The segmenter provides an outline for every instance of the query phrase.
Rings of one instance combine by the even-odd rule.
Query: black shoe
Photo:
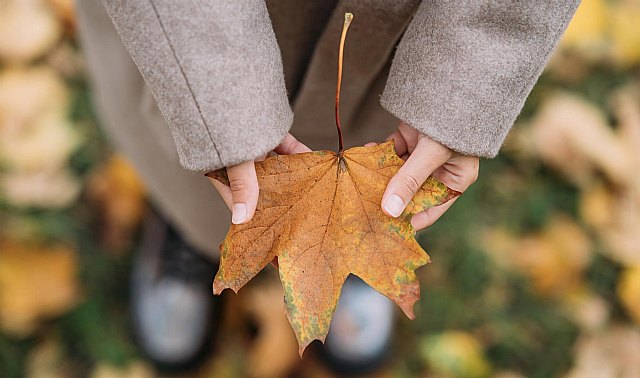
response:
[[[358,278],[352,275],[345,282],[338,305],[331,324],[330,330],[325,343],[320,350],[320,355],[335,372],[342,374],[362,374],[369,373],[379,368],[386,360],[389,355],[395,322],[395,311],[393,302],[376,291]]]
[[[133,263],[132,272],[131,304],[134,331],[139,345],[145,355],[159,367],[166,370],[179,371],[186,370],[197,365],[208,348],[221,305],[218,297],[212,295],[211,284],[217,267],[186,244],[175,231],[153,211],[146,219],[139,249]]]

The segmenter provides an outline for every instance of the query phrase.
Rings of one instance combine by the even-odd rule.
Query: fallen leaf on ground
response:
[[[283,304],[281,300],[283,296],[283,290],[276,277],[270,275],[268,280],[261,285],[255,285],[243,298],[243,307],[255,322],[258,328],[257,336],[253,341],[249,354],[247,368],[247,376],[264,378],[273,377],[285,377],[299,361],[297,354],[297,343],[285,316]]]
[[[276,257],[285,294],[286,311],[299,343],[300,353],[315,339],[324,340],[334,313],[343,283],[349,274],[355,274],[371,286],[397,303],[409,318],[414,318],[413,307],[419,296],[419,284],[414,271],[429,262],[429,257],[414,238],[416,232],[410,222],[413,214],[444,203],[460,194],[433,178],[426,181],[400,217],[392,218],[381,212],[381,198],[388,182],[405,162],[395,154],[393,142],[387,142],[373,147],[358,147],[347,150],[342,155],[329,151],[321,151],[292,155],[274,156],[256,164],[260,193],[256,212],[252,221],[242,225],[232,225],[221,247],[220,267],[214,282],[214,292],[218,294],[228,287],[237,291]],[[226,170],[208,173],[210,178],[226,183]]]
[[[594,292],[585,285],[581,286],[570,292],[566,293],[561,304],[569,318],[583,330],[588,332],[600,330],[608,323],[611,310],[611,306],[605,299]]]
[[[608,46],[606,38],[608,7],[607,1],[603,0],[592,0],[581,3],[570,23],[560,42],[560,50],[566,49],[575,51],[588,60],[596,60],[601,58],[606,52]]]
[[[501,228],[488,230],[483,239],[484,249],[499,266],[507,269],[512,268],[531,280],[533,287],[538,294],[548,296],[560,296],[569,294],[582,287],[584,279],[584,274],[591,261],[593,249],[592,242],[584,231],[570,218],[564,215],[558,214],[552,217],[545,228],[538,233],[516,236]]]
[[[611,56],[616,65],[623,68],[630,68],[640,62],[640,34],[638,31],[638,24],[640,21],[640,4],[635,0],[628,0],[624,1],[619,1],[611,7],[610,20],[611,48]]]
[[[574,367],[563,377],[568,378],[635,378],[640,376],[640,339],[640,331],[636,328],[618,325],[614,325],[610,329],[591,335],[583,336],[577,341],[576,346]]]
[[[62,208],[70,205],[78,196],[81,188],[81,184],[78,178],[66,170],[59,170],[61,171],[26,173],[19,172],[15,173],[11,172],[0,176],[0,196],[13,206],[19,207],[54,208]]]
[[[441,334],[427,337],[422,340],[419,351],[423,360],[428,363],[431,372],[447,377],[472,378],[481,378],[488,377],[491,371],[491,367],[487,359],[484,354],[484,349],[482,345],[475,337],[468,333],[461,331],[448,331]]]
[[[12,62],[25,62],[39,57],[48,51],[59,39],[62,33],[62,28],[52,7],[43,0],[5,0],[0,7],[0,58]]]
[[[73,0],[47,0],[53,7],[58,15],[62,20],[64,22],[65,26],[69,28],[73,31],[75,29],[76,21],[75,6]]]
[[[98,222],[98,228],[100,232],[101,241],[107,249],[118,254],[126,250],[134,240],[134,233],[141,223],[146,208],[145,191],[143,186],[135,171],[125,159],[120,156],[115,155],[102,167],[93,174],[87,183],[87,196],[91,203],[97,208]]]
[[[63,350],[57,337],[53,336],[47,336],[44,340],[38,343],[29,354],[27,359],[25,368],[27,377],[32,378],[64,378],[69,376],[68,369],[69,365],[65,358]]]
[[[0,71],[0,132],[3,140],[10,137],[14,134],[25,134],[30,132],[31,125],[40,118],[50,118],[55,115],[59,118],[66,118],[70,99],[70,94],[61,76],[48,66],[39,65],[32,67],[15,67],[5,68]]]
[[[581,98],[567,93],[555,93],[547,98],[531,121],[531,138],[539,155],[543,162],[556,169],[581,188],[591,183],[597,169],[601,171],[616,184],[624,185],[634,181],[631,177],[635,171],[635,162],[631,154],[610,126],[602,110]]]
[[[640,265],[640,251],[637,247],[640,243],[640,203],[629,190],[616,189],[602,185],[595,185],[586,189],[581,193],[580,212],[582,217],[592,228],[605,244],[601,252],[616,261],[624,265]]]
[[[69,164],[69,158],[79,145],[80,139],[69,120],[55,115],[48,115],[40,118],[29,126],[24,128],[21,132],[8,135],[0,133],[3,138],[0,142],[0,159],[12,172],[29,173],[58,170],[65,167]]]
[[[74,252],[66,247],[62,246],[32,247],[23,245],[13,241],[0,241],[0,327],[5,331],[18,336],[28,335],[37,325],[38,320],[59,315],[71,309],[77,302],[79,298],[79,291],[76,277],[77,262]]]
[[[617,290],[617,293],[623,305],[636,323],[640,325],[640,265],[626,269],[623,273],[620,278]]]
[[[92,374],[90,378],[150,378],[158,376],[147,364],[140,362],[133,362],[124,367],[118,367],[107,364],[99,364]]]

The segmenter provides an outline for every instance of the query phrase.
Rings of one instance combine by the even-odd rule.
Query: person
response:
[[[171,267],[205,266],[198,254],[213,260],[229,223],[224,202],[214,194],[201,172],[227,167],[231,188],[215,185],[232,209],[231,221],[237,225],[251,221],[259,194],[254,161],[269,153],[291,154],[334,147],[333,109],[339,37],[345,11],[355,16],[346,42],[341,114],[347,144],[358,145],[392,138],[397,152],[407,162],[389,182],[380,205],[386,214],[396,217],[430,174],[463,193],[478,177],[479,158],[494,158],[549,57],[578,6],[580,1],[462,0],[458,2],[405,0],[243,1],[147,1],[85,0],[77,2],[81,38],[92,80],[98,112],[113,143],[133,163],[147,187],[159,216],[152,217],[144,234],[141,257],[134,267],[134,308],[137,332],[144,352],[161,364],[176,365],[191,360],[201,349],[211,306],[209,290],[194,281],[195,274],[178,274]],[[346,282],[325,348],[329,360],[356,371],[372,367],[385,355],[392,334],[393,306],[360,281],[351,279]],[[415,215],[411,222],[417,230],[430,226],[451,206],[451,202]]]

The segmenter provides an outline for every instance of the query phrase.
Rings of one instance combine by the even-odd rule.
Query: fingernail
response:
[[[245,203],[237,203],[233,205],[232,214],[232,223],[235,224],[239,224],[243,223],[246,219],[247,215],[247,207]]]
[[[388,196],[386,201],[384,205],[384,210],[388,213],[394,217],[398,217],[403,211],[405,206],[404,202],[401,197],[396,194],[392,194]]]

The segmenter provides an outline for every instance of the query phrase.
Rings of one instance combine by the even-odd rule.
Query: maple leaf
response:
[[[378,291],[397,303],[409,318],[414,318],[413,307],[419,296],[419,284],[414,271],[429,262],[429,257],[415,239],[415,230],[410,222],[413,214],[444,203],[460,194],[431,177],[425,182],[401,215],[397,218],[388,217],[381,209],[382,196],[389,181],[405,162],[394,151],[394,145],[392,141],[371,147],[355,147],[340,153],[329,151],[320,151],[291,155],[274,156],[255,164],[260,192],[255,216],[248,224],[232,225],[221,247],[221,262],[213,286],[216,294],[227,288],[237,291],[276,257],[285,294],[286,313],[298,339],[301,353],[314,339],[324,340],[344,282],[349,274],[354,274]],[[218,170],[207,175],[228,185],[225,170]]]
[[[74,251],[63,245],[26,245],[15,240],[0,239],[0,329],[13,335],[21,337],[27,336],[37,328],[39,321],[60,315],[68,311],[78,303],[80,295],[77,279],[77,259]]]

